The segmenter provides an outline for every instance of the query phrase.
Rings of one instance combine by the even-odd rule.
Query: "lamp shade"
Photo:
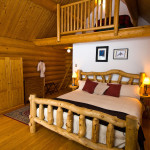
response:
[[[74,72],[72,76],[72,78],[77,78],[77,74]]]
[[[150,78],[146,77],[145,78],[143,82],[144,85],[150,85]]]

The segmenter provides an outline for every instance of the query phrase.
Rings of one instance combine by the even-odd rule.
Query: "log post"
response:
[[[144,74],[146,73],[140,73],[140,79],[139,83],[140,89],[140,94],[142,95],[144,92],[144,87],[143,82],[146,75]]]
[[[60,27],[60,4],[57,4],[57,40],[59,43],[60,39],[60,32],[61,34]]]
[[[29,115],[30,123],[29,122],[30,129],[30,133],[35,133],[36,131],[36,121],[35,123],[34,119],[36,116],[36,103],[34,101],[34,97],[35,99],[36,95],[30,95],[29,99],[30,103],[30,117]]]
[[[81,115],[80,114],[79,121],[79,134],[78,132],[79,137],[84,137],[86,133],[86,127],[85,120],[85,116]]]
[[[108,148],[112,148],[114,145],[114,126],[111,124],[109,124],[107,128],[106,139],[106,143]]]
[[[60,107],[58,107],[57,112],[56,125],[61,128],[62,128],[63,124],[63,109]]]
[[[73,114],[69,109],[68,113],[66,127],[67,127],[66,131],[67,129],[67,132],[72,133],[73,131]]]
[[[138,121],[136,117],[135,116],[127,115],[126,120],[126,139],[125,150],[135,150],[137,149],[138,133]]]
[[[118,35],[119,21],[119,12],[120,0],[115,0],[115,5],[114,18],[114,35],[117,36]]]
[[[53,107],[50,105],[48,105],[47,116],[48,124],[51,125],[52,125],[54,120],[53,117]]]
[[[92,124],[92,142],[97,143],[99,142],[99,119],[95,118],[94,117]]]

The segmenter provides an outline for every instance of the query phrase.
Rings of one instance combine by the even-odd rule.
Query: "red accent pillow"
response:
[[[87,92],[91,94],[95,93],[94,92],[95,87],[99,84],[90,80],[88,79],[87,79],[84,86],[82,90]]]
[[[106,84],[110,87],[104,92],[104,95],[112,96],[117,97],[121,96],[120,95],[121,85],[119,84],[108,84],[110,83]]]

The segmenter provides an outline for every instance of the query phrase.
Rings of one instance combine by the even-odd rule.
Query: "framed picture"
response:
[[[113,59],[120,60],[128,59],[128,48],[124,48],[122,49],[114,49],[113,54]]]
[[[102,47],[96,47],[96,62],[108,62],[108,46],[104,46]]]

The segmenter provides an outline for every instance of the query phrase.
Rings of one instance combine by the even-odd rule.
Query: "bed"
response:
[[[90,94],[84,91],[79,88],[79,89],[61,96],[55,99],[48,99],[38,98],[34,95],[30,95],[30,121],[29,125],[31,134],[36,132],[36,123],[40,124],[47,128],[60,134],[85,146],[93,149],[116,150],[125,148],[125,150],[134,150],[138,149],[138,135],[140,127],[142,120],[142,116],[143,108],[141,102],[136,98],[124,96],[120,96],[119,98],[105,95],[98,95]],[[81,81],[87,80],[89,78],[95,82],[110,83],[116,83],[128,85],[140,85],[140,93],[144,92],[143,91],[142,84],[145,73],[138,74],[134,74],[126,73],[120,70],[112,70],[105,72],[83,72],[80,70],[78,70],[78,76],[76,82]],[[114,76],[119,79],[115,81],[113,80]],[[124,82],[124,78],[128,78],[128,80]],[[115,105],[111,105],[115,103]]]

